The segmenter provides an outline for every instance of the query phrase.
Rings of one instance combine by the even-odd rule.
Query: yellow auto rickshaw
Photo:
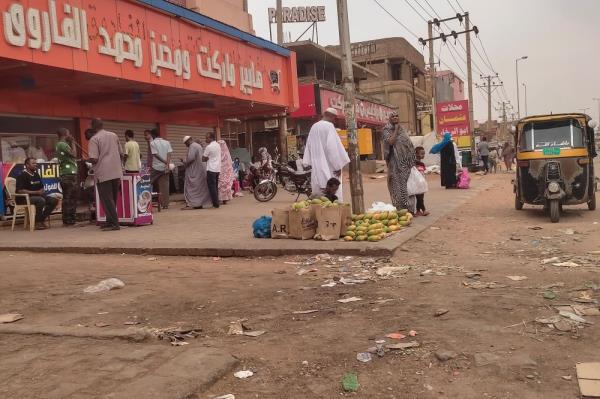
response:
[[[515,209],[519,210],[523,209],[524,204],[543,205],[553,223],[559,222],[562,205],[574,205],[586,203],[589,210],[596,210],[596,181],[593,161],[597,154],[594,137],[594,128],[598,124],[587,115],[578,113],[532,116],[521,119],[511,128],[515,138],[515,143],[517,167],[514,181]]]

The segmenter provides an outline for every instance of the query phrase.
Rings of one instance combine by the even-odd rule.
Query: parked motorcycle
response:
[[[277,193],[278,188],[277,181],[281,183],[284,190],[293,193],[297,193],[296,202],[302,194],[309,196],[312,194],[311,185],[311,170],[297,171],[288,164],[281,164],[277,162],[278,158],[273,163],[273,170],[268,173],[257,171],[258,181],[254,188],[254,196],[257,201],[262,202],[267,202],[273,199]]]

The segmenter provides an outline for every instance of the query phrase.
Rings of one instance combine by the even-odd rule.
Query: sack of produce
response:
[[[322,240],[328,240],[339,239],[340,235],[340,229],[342,213],[342,209],[338,206],[332,207],[324,207],[318,206],[316,209],[316,216],[317,226],[315,238]]]
[[[276,239],[284,239],[289,238],[289,219],[290,209],[273,209],[272,212],[271,235],[271,238]]]
[[[305,240],[313,238],[316,232],[316,228],[317,222],[315,218],[315,207],[307,206],[309,207],[303,207],[296,210],[292,209],[289,213],[289,238]]]

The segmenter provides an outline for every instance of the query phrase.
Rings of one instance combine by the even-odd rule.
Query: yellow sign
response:
[[[459,148],[470,147],[471,145],[471,136],[459,136],[455,138],[457,145]]]
[[[357,135],[359,151],[359,155],[369,155],[373,154],[373,148],[372,129],[357,129]],[[348,141],[347,134],[348,134],[346,130],[339,130],[338,134],[344,146],[344,148],[348,149]]]
[[[297,136],[293,135],[289,135],[286,137],[287,141],[287,150],[288,158],[298,158],[298,157]]]

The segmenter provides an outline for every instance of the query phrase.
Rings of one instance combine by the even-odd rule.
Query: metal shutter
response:
[[[172,159],[177,162],[181,159],[185,159],[187,152],[187,148],[183,142],[183,137],[190,136],[195,140],[199,140],[203,146],[207,133],[215,131],[212,127],[204,127],[184,125],[179,125],[167,124],[166,126],[167,138],[173,149]]]
[[[122,145],[125,143],[124,132],[129,129],[133,130],[134,134],[134,140],[138,142],[140,149],[140,153],[142,158],[142,162],[145,162],[147,157],[148,146],[144,136],[144,131],[157,128],[157,124],[152,123],[136,122],[108,121],[104,121],[104,129],[113,132],[117,134]]]

